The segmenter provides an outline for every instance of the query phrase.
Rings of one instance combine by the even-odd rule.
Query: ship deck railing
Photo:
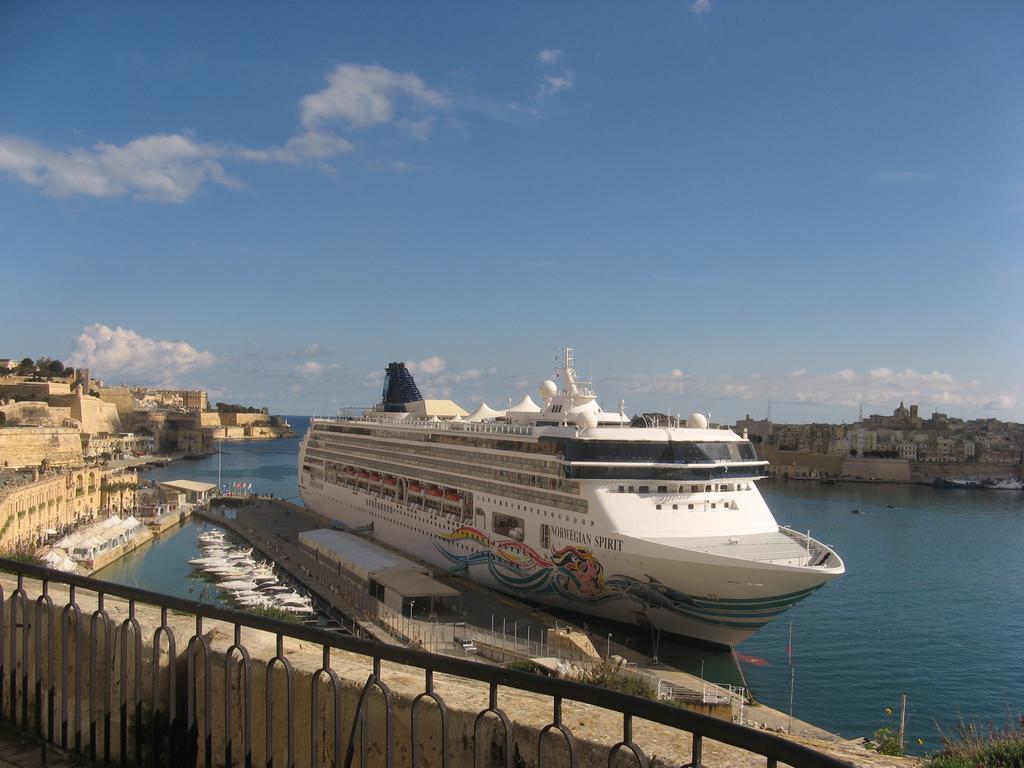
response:
[[[316,417],[316,421],[364,424],[377,427],[381,425],[432,431],[436,430],[472,433],[494,434],[528,437],[534,435],[532,426],[491,423],[445,420],[434,421],[414,419],[370,419],[359,417]]]
[[[822,560],[831,554],[831,550],[807,535],[781,526],[777,531],[753,534],[724,535],[704,537],[686,537],[650,538],[653,542],[701,553],[735,558],[755,562],[797,564],[804,566],[822,564]]]
[[[96,762],[154,766],[263,764],[310,765],[367,763],[368,753],[376,756],[375,764],[392,766],[432,745],[456,764],[513,766],[514,754],[538,764],[555,756],[559,765],[580,766],[598,749],[612,762],[621,750],[642,768],[665,763],[651,758],[633,738],[636,721],[659,724],[676,736],[677,751],[700,766],[706,740],[760,756],[769,768],[784,763],[795,768],[841,768],[846,762],[776,735],[662,703],[572,681],[432,654],[420,649],[384,644],[319,628],[53,570],[17,560],[0,560],[0,622],[0,717],[46,751],[55,745]],[[594,708],[621,728],[580,742],[562,709],[579,702]],[[486,706],[445,702],[443,676],[478,685]],[[545,704],[551,714],[538,721],[531,706],[529,722],[512,722],[523,691]],[[341,678],[356,663],[360,680]],[[404,742],[412,745],[411,753],[395,754]],[[464,738],[462,727],[472,727],[473,739]]]

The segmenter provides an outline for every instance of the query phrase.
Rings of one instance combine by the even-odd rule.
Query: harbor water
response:
[[[960,718],[1001,724],[1024,708],[1024,560],[1020,546],[1024,524],[1024,492],[939,490],[923,486],[858,484],[821,485],[792,481],[765,481],[760,486],[778,521],[832,544],[846,561],[847,572],[738,647],[745,679],[758,701],[788,712],[792,677],[794,716],[849,738],[870,734],[882,725],[897,725],[885,708],[897,709],[902,691],[908,693],[908,745],[914,752],[938,747],[935,723],[946,726]],[[194,554],[198,524],[192,523],[102,571],[100,577],[196,599],[218,600],[213,584],[190,579],[186,560]],[[225,443],[220,462],[222,483],[251,482],[255,491],[298,501],[296,478],[297,439]],[[716,682],[737,683],[729,654],[662,636],[657,648],[661,660]],[[142,474],[147,479],[189,479],[217,483],[218,455],[195,461],[183,461]],[[590,619],[590,630],[612,633],[612,641],[651,650],[652,637],[620,626],[601,627]],[[288,417],[300,437],[309,421],[302,417]],[[792,624],[792,658],[787,652]]]

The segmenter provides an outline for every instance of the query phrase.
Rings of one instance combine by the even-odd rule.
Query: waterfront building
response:
[[[212,494],[217,490],[217,486],[214,484],[185,480],[176,480],[172,481],[164,481],[159,483],[160,489],[165,489],[173,493],[183,493],[187,502],[193,504],[201,505],[206,504]]]
[[[48,536],[53,536],[71,526],[102,513],[121,513],[134,506],[134,486],[138,483],[135,470],[109,469],[94,466],[72,468],[41,473],[37,470],[21,471],[0,471],[0,553],[42,544]]]
[[[130,433],[123,433],[115,435],[83,435],[83,450],[86,458],[117,457],[122,457],[126,455],[149,455],[155,452],[155,440],[151,435]]]

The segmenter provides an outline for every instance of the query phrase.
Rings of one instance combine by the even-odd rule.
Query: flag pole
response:
[[[789,630],[789,642],[787,647],[787,651],[789,659],[790,673],[790,690],[789,723],[789,733],[792,734],[793,716],[794,686],[795,680],[795,667],[793,663],[792,646],[792,641],[793,625],[790,621]]]

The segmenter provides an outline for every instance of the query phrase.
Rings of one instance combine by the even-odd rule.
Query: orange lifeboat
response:
[[[411,482],[408,487],[408,493],[416,495],[421,495],[423,491],[422,485],[416,482]]]
[[[379,483],[381,480],[381,475],[375,472],[371,472],[369,475],[369,480],[374,483]]]
[[[357,477],[364,480],[369,478],[370,474],[364,470],[358,470],[356,473]]]
[[[396,478],[392,477],[386,477],[383,481],[384,485],[392,488],[396,487],[397,483]]]
[[[434,487],[430,487],[432,488],[428,488],[426,492],[428,496],[435,498],[439,498],[442,496],[442,492],[440,488]]]
[[[460,503],[462,500],[462,496],[458,492],[452,491],[448,491],[444,493],[444,499],[446,503]]]

